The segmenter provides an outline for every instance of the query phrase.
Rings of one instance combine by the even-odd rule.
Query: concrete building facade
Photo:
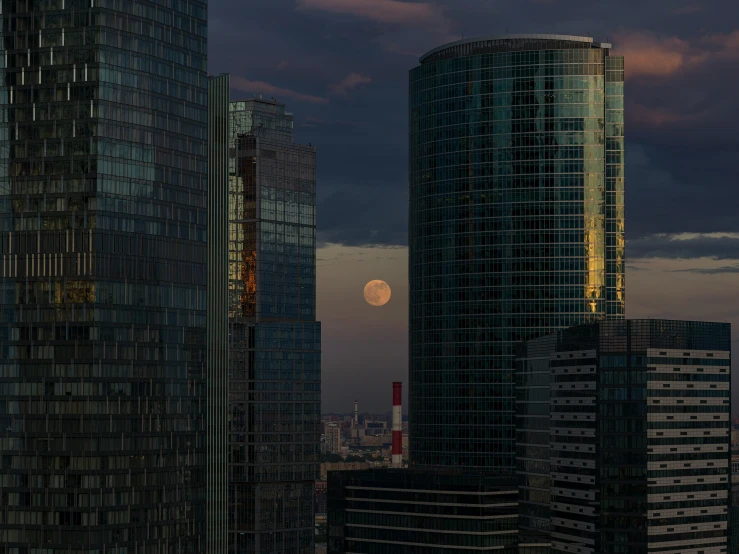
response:
[[[324,427],[325,448],[327,453],[337,454],[341,452],[341,428],[339,424],[333,423],[327,423]]]
[[[536,434],[536,446],[518,458],[518,472],[527,514],[537,515],[528,525],[547,534],[553,552],[572,554],[610,553],[717,554],[727,551],[730,478],[729,424],[731,347],[730,324],[658,320],[605,321],[577,327],[525,342],[517,360],[518,434]]]

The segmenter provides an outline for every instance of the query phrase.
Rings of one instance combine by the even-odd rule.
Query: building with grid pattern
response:
[[[623,106],[623,58],[610,55],[610,45],[585,37],[554,35],[510,35],[502,37],[468,39],[436,48],[422,57],[419,66],[410,71],[409,279],[410,287],[410,372],[409,381],[410,465],[418,467],[461,467],[492,471],[515,470],[515,434],[514,349],[517,342],[570,326],[607,317],[624,317]]]
[[[729,544],[729,554],[735,554],[739,553],[739,483],[734,482],[732,485],[730,513],[729,525],[728,526],[730,531]]]
[[[471,552],[495,552],[501,554],[518,554],[517,535],[517,493],[514,476],[470,475],[461,470],[371,469],[363,471],[333,471],[328,473],[328,552],[332,554],[362,553],[367,554],[465,554]]]
[[[3,55],[0,88],[0,460],[0,553],[200,553],[205,547],[205,419],[207,43],[205,0],[2,1],[1,15]]]
[[[314,488],[319,472],[320,434],[320,323],[316,322],[315,148],[293,142],[293,116],[276,100],[252,100],[219,104],[219,119],[227,119],[227,163],[220,162],[218,170],[225,188],[217,198],[222,199],[209,214],[209,221],[220,222],[226,240],[218,244],[218,257],[227,267],[227,275],[219,282],[224,302],[208,306],[211,311],[223,310],[228,331],[213,339],[228,348],[223,370],[227,372],[228,552],[241,554],[262,553],[312,553],[314,548]]]
[[[518,461],[519,483],[532,483],[535,476],[538,488],[523,488],[523,497],[537,507],[538,520],[551,520],[534,526],[548,531],[553,552],[572,554],[611,553],[716,554],[727,552],[730,479],[730,324],[655,320],[606,321],[577,327],[525,342],[517,360],[518,432],[537,435],[538,450]],[[551,497],[537,493],[551,489]],[[538,439],[539,434],[548,435],[548,441]]]

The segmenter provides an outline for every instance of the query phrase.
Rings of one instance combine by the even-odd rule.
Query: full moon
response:
[[[379,307],[385,305],[390,300],[391,294],[391,290],[388,284],[381,280],[375,280],[368,282],[364,288],[364,297],[368,304]]]

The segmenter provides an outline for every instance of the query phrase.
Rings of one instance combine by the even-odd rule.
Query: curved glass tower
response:
[[[410,453],[412,466],[461,466],[513,472],[515,465],[515,426],[514,353],[518,342],[562,328],[605,317],[624,317],[623,58],[610,56],[610,45],[593,42],[591,38],[554,35],[513,35],[460,41],[436,48],[421,58],[420,65],[410,72],[410,263]],[[533,432],[520,437],[520,459],[548,437]]]

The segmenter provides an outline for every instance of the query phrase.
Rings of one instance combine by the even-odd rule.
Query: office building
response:
[[[620,320],[578,326],[523,343],[517,363],[518,427],[520,437],[532,436],[524,455],[517,459],[523,516],[530,517],[526,527],[548,531],[552,552],[573,554],[622,553],[704,554],[726,552],[730,481],[729,413],[730,405],[730,324],[656,320]]]
[[[365,462],[347,462],[343,461],[341,462],[322,462],[320,465],[320,480],[326,482],[328,472],[343,471],[359,471],[369,469],[370,467],[369,463]]]
[[[341,449],[341,429],[339,424],[333,423],[327,423],[324,428],[325,446],[326,453],[340,453]]]
[[[315,493],[315,506],[314,508],[316,516],[326,516],[327,510],[327,482],[324,480],[316,482]]]
[[[214,335],[213,351],[226,349],[228,440],[228,551],[234,553],[312,553],[314,546],[314,483],[319,473],[320,424],[320,324],[316,321],[315,148],[294,143],[292,114],[274,100],[255,99],[237,102],[214,102],[218,122],[228,119],[228,158],[221,152],[214,182],[223,183],[228,189],[210,193],[219,200],[209,210],[209,223],[224,222],[216,231],[227,239],[213,245],[224,267],[211,267],[210,275],[221,289],[211,293],[224,299],[215,305],[209,305],[213,318],[227,326],[227,332]],[[213,391],[222,398],[223,392]]]
[[[729,524],[728,525],[730,535],[729,536],[729,554],[735,554],[739,553],[739,483],[737,483],[735,478],[731,491],[731,500]]]
[[[416,467],[461,466],[489,471],[514,471],[515,452],[514,348],[517,342],[577,324],[604,318],[624,317],[623,104],[623,58],[610,55],[610,44],[594,42],[591,38],[555,35],[509,35],[461,40],[429,51],[410,73],[409,277],[410,289],[410,464]]]
[[[437,471],[396,469],[377,470],[329,472],[328,477],[328,552],[338,554],[348,553],[377,554],[424,554],[432,552],[447,554],[461,554],[471,552],[493,552],[505,554],[517,554],[517,493],[514,477],[468,476],[463,471],[450,469]]]
[[[3,553],[196,553],[204,551],[205,506],[206,126],[206,1],[179,0],[175,7],[159,2],[88,2],[53,0],[41,2],[2,2],[4,58],[0,88],[0,359],[0,541]]]
[[[623,58],[611,56],[610,45],[587,38],[556,35],[511,35],[461,40],[430,50],[410,73],[409,266],[410,307],[409,318],[409,458],[419,482],[446,468],[462,468],[468,479],[492,479],[514,472],[516,455],[514,362],[517,343],[555,330],[605,318],[622,319],[624,314],[623,109]],[[522,527],[522,552],[539,552],[547,548],[548,535]],[[429,545],[445,536],[425,534]]]

